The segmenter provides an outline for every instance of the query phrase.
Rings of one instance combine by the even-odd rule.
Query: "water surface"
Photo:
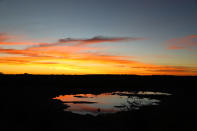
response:
[[[141,91],[137,91],[139,92],[116,92],[97,94],[99,95],[91,94],[85,94],[65,95],[61,95],[53,99],[58,99],[65,103],[65,104],[69,106],[65,111],[70,111],[74,113],[86,115],[84,114],[90,114],[95,116],[99,114],[108,113],[116,113],[114,112],[133,110],[141,108],[144,106],[154,106],[159,104],[160,102],[159,96],[167,96],[171,94],[160,92],[155,92],[145,91],[147,92]]]

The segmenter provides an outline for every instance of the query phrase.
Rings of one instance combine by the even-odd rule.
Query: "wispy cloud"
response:
[[[20,54],[25,56],[15,57],[1,57],[0,60],[0,64],[18,65],[23,64],[23,65],[30,64],[38,65],[43,66],[58,67],[63,69],[65,68],[71,70],[75,69],[85,74],[88,73],[100,73],[121,74],[140,74],[145,75],[160,74],[164,75],[168,74],[181,75],[192,75],[197,74],[193,68],[174,66],[170,66],[156,65],[140,62],[130,59],[128,61],[128,56],[119,56],[100,53],[86,53],[88,52],[81,53],[65,52],[67,51],[62,52],[58,50],[43,51],[35,50],[34,51],[30,50],[21,50],[5,49],[1,49],[0,52],[2,52],[12,54]]]
[[[1,33],[0,31],[0,42],[3,42],[11,38],[11,36],[10,36],[6,33]]]
[[[111,42],[115,42],[130,41],[144,40],[147,38],[133,37],[109,37],[98,36],[88,39],[77,39],[69,38],[61,39],[57,42],[62,43],[76,43],[80,45],[96,44],[99,43]]]
[[[5,33],[0,33],[0,45],[28,45],[36,47],[40,47],[55,46],[64,46],[70,44],[74,45],[75,46],[84,46],[93,44],[104,43],[110,42],[112,43],[117,42],[130,41],[145,40],[148,38],[136,37],[108,37],[98,36],[91,38],[86,39],[82,39],[68,38],[60,39],[56,42],[52,43],[44,43],[28,42],[7,42],[7,40],[9,40],[14,37],[9,35]]]
[[[188,49],[186,50],[190,49],[189,50],[193,47],[197,46],[197,35],[189,35],[189,36],[178,38],[171,39],[166,42],[167,46],[168,45],[167,49],[174,50],[179,50]]]
[[[43,43],[29,42],[14,42],[16,41],[13,42],[9,42],[17,39],[19,39],[20,41],[21,37],[22,36],[18,36],[10,35],[9,34],[0,32],[0,45],[45,45],[50,43]]]
[[[147,40],[147,38],[139,37],[110,37],[96,36],[96,37],[84,39],[70,38],[59,39],[57,42],[53,43],[49,43],[35,44],[34,48],[35,47],[39,47],[56,46],[65,46],[69,45],[78,46],[86,46],[94,44],[103,43],[111,42],[109,43],[121,42],[125,41],[126,42],[130,41]]]
[[[88,45],[93,44],[109,42],[134,41],[139,40],[145,40],[145,38],[119,37],[110,38],[106,37],[95,37],[88,39],[75,39],[71,38],[61,39],[54,43],[41,43],[34,44],[36,43],[28,44],[32,46],[25,49],[8,49],[0,48],[0,53],[11,54],[13,56],[4,56],[0,57],[0,67],[3,65],[4,68],[8,68],[7,65],[14,65],[18,67],[18,65],[34,65],[30,68],[36,70],[38,69],[34,67],[44,67],[45,70],[53,68],[62,71],[58,73],[62,73],[65,70],[71,73],[73,71],[84,74],[94,73],[107,74],[132,74],[149,75],[158,74],[167,75],[171,74],[178,75],[192,75],[197,74],[195,69],[187,67],[172,66],[168,66],[152,64],[141,62],[135,60],[130,56],[125,56],[113,55],[109,53],[103,52],[103,48],[97,47],[92,47]],[[7,35],[1,33],[1,43],[10,43],[5,41],[8,40]],[[18,43],[12,42],[12,44],[15,43],[16,46]],[[42,73],[42,69],[40,72]]]

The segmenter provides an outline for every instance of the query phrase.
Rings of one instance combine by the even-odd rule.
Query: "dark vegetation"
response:
[[[105,130],[107,131],[112,130],[127,131],[134,130],[155,131],[184,130],[191,131],[196,130],[196,95],[195,88],[197,88],[197,76],[147,76],[113,75],[90,75],[78,76],[48,75],[31,75],[27,74],[23,75],[6,75],[0,74],[1,92],[1,110],[0,115],[2,131],[11,129],[23,131],[53,131],[64,130],[81,131],[92,130],[90,131]],[[89,115],[80,115],[69,112],[64,112],[63,110],[68,107],[61,102],[62,101],[51,99],[62,94],[71,94],[90,93],[97,94],[105,92],[120,91],[130,91],[160,91],[174,94],[170,96],[162,98],[162,103],[158,106],[149,106],[136,110],[125,112],[121,112],[113,114],[100,115],[96,117]]]

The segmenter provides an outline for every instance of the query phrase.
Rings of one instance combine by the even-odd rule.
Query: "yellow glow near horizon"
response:
[[[176,71],[166,72],[158,71],[156,72],[147,70],[146,67],[142,68],[133,68],[129,66],[123,67],[119,66],[121,65],[107,64],[103,64],[89,63],[85,63],[81,61],[79,62],[75,62],[76,65],[62,64],[40,64],[36,63],[24,64],[0,64],[0,68],[3,73],[8,74],[22,74],[26,73],[33,74],[72,74],[80,75],[85,74],[127,74],[146,75],[196,75],[195,73],[191,72],[181,72],[174,70]],[[160,67],[161,69],[164,67]]]

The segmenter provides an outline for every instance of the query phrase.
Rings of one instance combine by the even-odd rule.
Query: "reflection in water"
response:
[[[98,95],[90,94],[86,94],[66,95],[61,95],[53,99],[58,99],[62,101],[70,107],[64,110],[69,111],[70,111],[74,113],[81,114],[87,114],[96,115],[104,113],[114,113],[120,111],[125,111],[134,109],[138,109],[143,106],[156,105],[161,101],[157,99],[148,98],[148,96],[159,95],[157,96],[164,95],[171,95],[167,93],[157,92],[144,92],[141,91],[137,92],[121,92],[103,93]]]

